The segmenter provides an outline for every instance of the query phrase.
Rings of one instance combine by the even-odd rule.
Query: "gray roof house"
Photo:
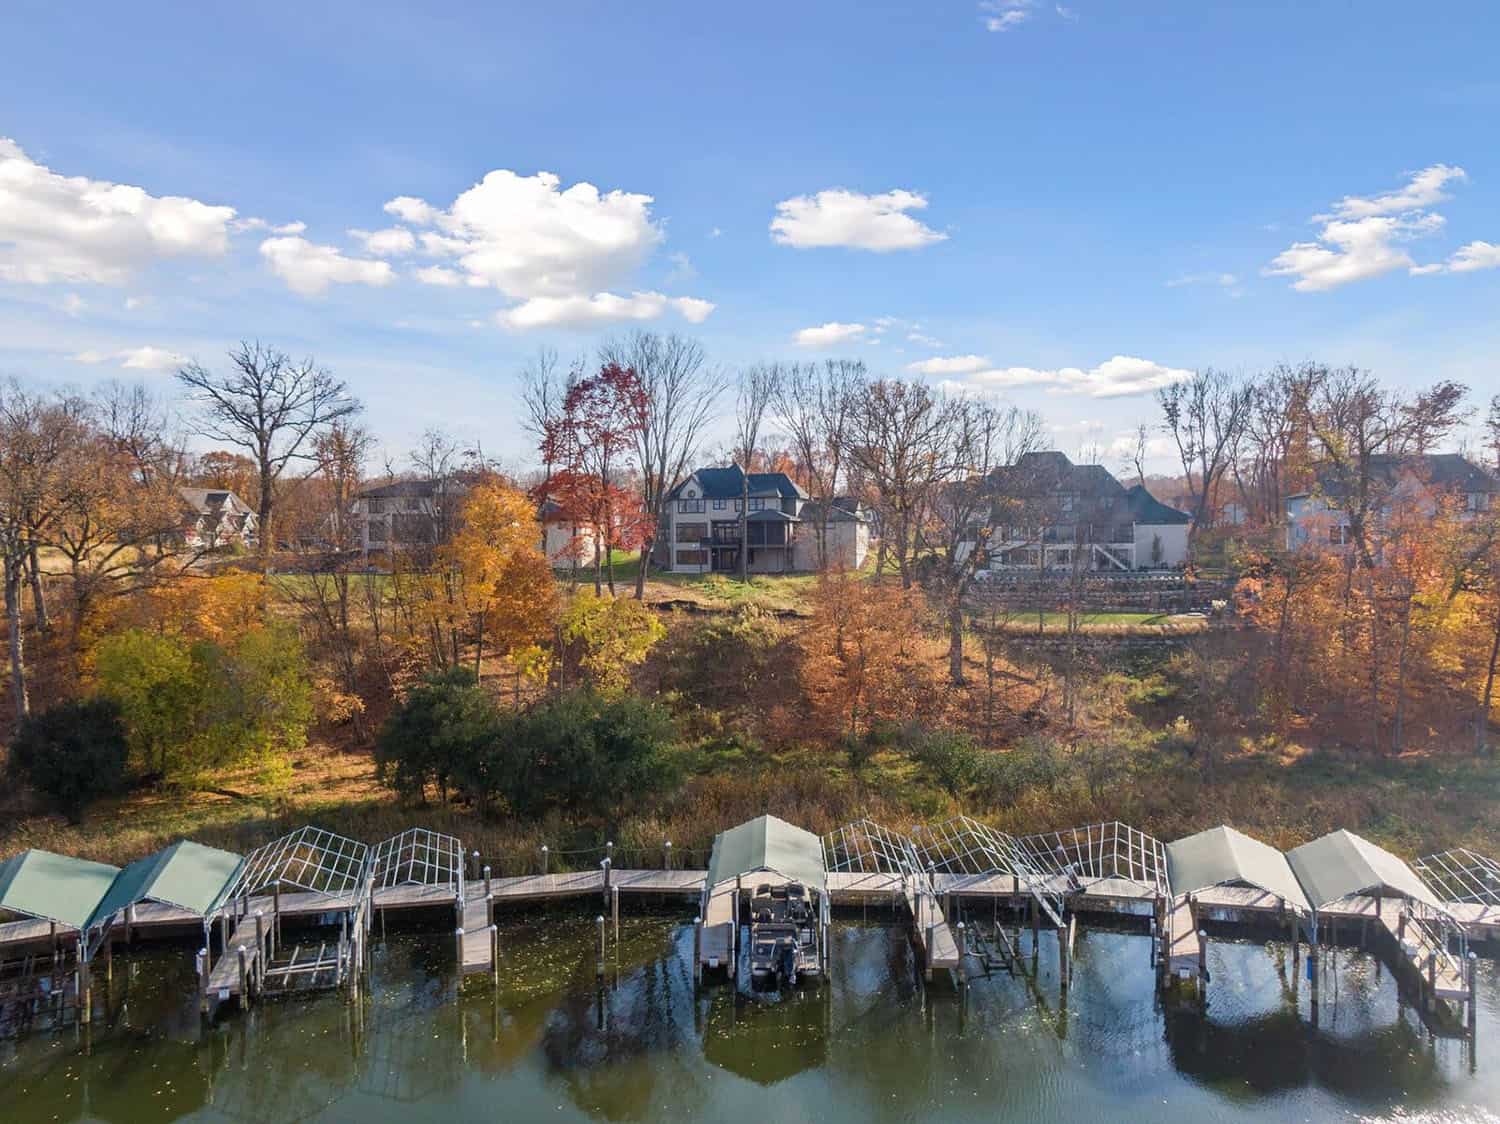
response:
[[[989,568],[1005,570],[1064,570],[1079,566],[1092,570],[1114,572],[1182,566],[1187,560],[1190,516],[1157,500],[1142,484],[1126,488],[1103,465],[1075,465],[1063,452],[1053,450],[1024,453],[1014,464],[995,469],[989,476],[994,495]]]

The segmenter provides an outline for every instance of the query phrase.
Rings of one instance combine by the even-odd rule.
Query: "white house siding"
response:
[[[575,557],[581,562],[591,562],[594,555],[596,537],[585,532],[580,534],[572,523],[547,522],[545,526],[543,549],[550,563],[555,567],[562,567],[571,565]]]
[[[1188,558],[1188,525],[1180,523],[1170,524],[1148,524],[1136,523],[1134,529],[1135,563],[1137,569],[1148,569],[1154,565],[1173,567],[1185,564]],[[1153,542],[1159,537],[1161,545],[1161,557],[1159,562],[1153,562],[1152,555]]]

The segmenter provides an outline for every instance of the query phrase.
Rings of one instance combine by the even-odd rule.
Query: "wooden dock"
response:
[[[1161,929],[1165,970],[1168,976],[1179,979],[1197,978],[1204,970],[1204,950],[1193,899],[1185,894],[1167,903],[1164,910],[1165,916]]]
[[[492,973],[495,968],[493,935],[491,931],[491,900],[481,892],[467,898],[463,904],[460,925],[460,962],[461,974]]]
[[[250,998],[245,992],[254,990],[268,953],[265,945],[271,940],[271,927],[262,915],[260,927],[260,940],[257,939],[257,917],[252,913],[241,917],[208,973],[203,985],[204,1000],[210,1013],[221,1003],[234,999],[243,1004]],[[238,952],[242,946],[246,951],[245,967],[242,974]]]

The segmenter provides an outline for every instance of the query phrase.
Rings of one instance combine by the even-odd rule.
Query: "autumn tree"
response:
[[[1189,532],[1195,535],[1211,526],[1219,483],[1235,460],[1250,412],[1253,394],[1249,383],[1224,371],[1206,367],[1183,380],[1157,390],[1157,400],[1163,415],[1163,428],[1174,442],[1191,497],[1193,521]]]
[[[741,470],[741,497],[739,502],[737,568],[740,581],[748,580],[748,529],[750,477],[760,445],[763,425],[785,374],[784,366],[773,363],[751,365],[741,370],[737,380],[734,420],[735,428],[732,458]]]
[[[640,410],[633,426],[641,519],[641,560],[636,581],[636,599],[642,599],[652,553],[663,518],[666,495],[691,466],[706,426],[727,383],[721,372],[708,366],[701,343],[678,335],[639,331],[622,340],[610,340],[600,350],[601,362],[634,371],[641,384],[641,395],[632,399]],[[538,382],[528,386],[528,404],[540,405],[544,401]]]
[[[926,515],[916,526],[916,545],[926,565],[928,593],[940,609],[949,635],[949,677],[954,686],[964,684],[962,606],[977,570],[987,559],[990,543],[997,527],[1016,524],[1020,521],[1009,507],[1017,498],[1006,494],[995,469],[1012,465],[1040,444],[1042,421],[1036,414],[974,398],[956,400],[944,411],[949,421],[936,445],[932,471],[936,481]]]
[[[334,422],[356,415],[362,407],[348,392],[345,384],[310,358],[299,361],[259,342],[240,344],[228,353],[228,369],[217,374],[194,360],[179,368],[176,378],[199,409],[198,433],[242,450],[255,461],[260,550],[267,569],[277,540],[274,516],[278,485],[290,464],[311,459],[315,436]]]
[[[560,677],[564,685],[570,682],[576,670],[581,670],[599,691],[619,694],[628,684],[632,668],[642,663],[665,634],[665,627],[655,612],[641,602],[600,596],[583,589],[574,594],[563,608],[558,631],[565,647],[561,654]]]
[[[833,501],[848,478],[853,409],[867,376],[863,361],[830,358],[821,364],[799,363],[790,365],[774,387],[773,405],[776,418],[789,439],[796,462],[794,478],[804,481],[818,502],[813,523],[819,570],[828,568],[828,530],[834,513]]]
[[[641,543],[648,520],[636,493],[622,485],[622,476],[634,466],[640,427],[646,411],[644,387],[634,369],[606,362],[595,375],[573,380],[567,389],[558,415],[547,424],[541,450],[543,460],[556,466],[549,489],[572,523],[585,526],[597,537],[595,565],[595,593],[601,592],[600,564],[607,570],[610,593],[615,594],[613,550]]]
[[[904,588],[910,588],[916,579],[915,565],[921,525],[938,490],[956,469],[947,449],[956,406],[919,381],[876,380],[862,386],[852,406],[850,432],[850,456],[876,494],[882,534],[882,551],[894,557]]]
[[[439,557],[462,574],[466,603],[474,623],[474,676],[482,673],[482,656],[486,643],[511,662],[519,683],[523,670],[540,666],[536,656],[540,644],[550,635],[556,611],[556,586],[549,563],[539,545],[534,505],[524,491],[497,480],[487,480],[470,489],[464,500],[458,529]]]

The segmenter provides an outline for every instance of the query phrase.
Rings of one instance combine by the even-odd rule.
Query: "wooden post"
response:
[[[932,981],[934,968],[932,963],[936,924],[929,924],[926,931],[925,966],[925,976],[928,981]]]
[[[603,882],[603,895],[606,902],[608,901],[611,895],[611,868],[610,859],[606,857],[600,864]]]
[[[480,853],[477,849],[471,852],[471,858],[472,868],[470,877],[478,877],[480,873]]]
[[[455,929],[455,942],[456,960],[461,978],[463,973],[464,961],[464,950],[463,946],[465,931],[461,926]]]
[[[605,921],[603,914],[596,917],[598,934],[598,955],[596,971],[597,978],[602,981],[605,973],[606,940]]]
[[[265,977],[266,959],[266,951],[264,927],[264,923],[262,911],[257,910],[255,917],[257,960],[257,973],[259,986],[262,991]]]
[[[701,950],[703,921],[701,915],[695,917],[694,926],[694,952],[693,975],[696,984],[701,978],[701,969],[702,959]]]
[[[282,940],[281,913],[280,907],[281,885],[279,878],[273,882],[273,920],[272,933],[273,951],[281,946]]]
[[[105,972],[106,978],[107,994],[112,984],[112,949],[113,941],[112,937],[107,930],[104,940]],[[108,993],[106,999],[106,1005],[108,1005]]]
[[[958,959],[958,969],[960,985],[967,986],[967,977],[964,965],[966,953],[966,930],[964,921],[958,921],[956,928],[956,940]]]
[[[210,948],[206,945],[197,953],[197,962],[200,1005],[200,1014],[207,1016],[209,1009],[209,1001],[208,988],[210,976]]]
[[[541,872],[544,877],[549,872],[549,847],[545,844],[541,846]]]
[[[606,854],[606,858],[612,865],[614,845],[613,841],[607,841],[605,846]]]
[[[1468,994],[1467,1029],[1471,1044],[1471,1058],[1476,1034],[1477,1020],[1477,953],[1470,951],[1466,959]]]
[[[1200,928],[1198,932],[1199,944],[1199,975],[1200,981],[1206,981],[1208,976],[1207,965],[1207,934],[1205,929]]]
[[[92,998],[91,991],[92,984],[90,966],[81,954],[83,941],[80,941],[80,953],[78,957],[78,974],[79,1014],[81,1022],[86,1025],[90,1023],[91,1019]]]
[[[1040,913],[1036,897],[1029,897],[1030,919],[1033,945],[1032,943],[1033,957],[1037,954],[1039,941],[1040,919]]]
[[[620,916],[620,887],[614,884],[611,888],[611,907],[615,941],[617,945],[620,938],[619,920]]]
[[[669,872],[673,869],[672,860],[672,844],[670,840],[667,840],[664,845],[665,866],[665,870]]]
[[[483,875],[486,899],[489,899],[492,895],[492,885],[491,868],[489,864],[483,866]]]
[[[248,1008],[250,1004],[250,998],[248,988],[247,957],[247,949],[241,944],[237,949],[239,995],[242,1008]]]
[[[133,944],[134,927],[135,917],[135,902],[127,905],[125,913],[126,929],[126,944]]]
[[[1427,970],[1427,979],[1429,991],[1429,1003],[1436,999],[1436,951],[1428,953]]]
[[[499,977],[499,970],[500,948],[498,925],[492,923],[489,927],[491,956],[492,960],[492,977],[494,984],[498,987]]]

